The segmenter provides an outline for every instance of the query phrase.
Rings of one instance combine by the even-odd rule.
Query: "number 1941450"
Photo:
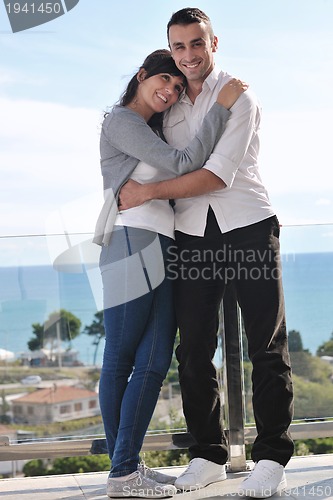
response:
[[[297,497],[300,496],[324,498],[332,498],[333,490],[333,486],[327,485],[318,485],[314,486],[306,485],[302,485],[304,486],[299,486],[292,488],[284,490],[282,493],[283,496]]]
[[[54,2],[30,2],[32,3],[27,2],[23,4],[17,3],[10,3],[6,4],[6,7],[8,14],[23,14],[21,13],[30,14],[38,13],[41,14],[58,14],[62,12],[62,4],[58,2],[52,3]]]

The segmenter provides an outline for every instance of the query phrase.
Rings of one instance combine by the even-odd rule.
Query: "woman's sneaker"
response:
[[[146,466],[144,462],[142,461],[138,466],[138,471],[144,476],[150,479],[152,479],[159,483],[164,484],[174,484],[177,478],[176,476],[171,476],[157,471],[150,468]]]
[[[107,495],[111,498],[135,497],[144,498],[165,498],[170,497],[177,493],[176,488],[170,484],[162,484],[145,476],[140,471],[135,471],[123,481],[118,479],[116,480],[109,477],[107,483]]]

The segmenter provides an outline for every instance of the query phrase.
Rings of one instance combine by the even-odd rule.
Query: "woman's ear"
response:
[[[141,82],[146,79],[147,72],[146,70],[142,68],[142,70],[141,68],[137,74],[137,79],[140,83]]]

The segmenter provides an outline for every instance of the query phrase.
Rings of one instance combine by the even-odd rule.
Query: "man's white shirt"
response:
[[[223,180],[226,185],[225,188],[211,193],[190,198],[176,200],[175,209],[175,229],[191,235],[203,236],[205,231],[208,206],[212,206],[220,228],[223,233],[258,222],[274,215],[266,190],[261,180],[258,168],[259,139],[258,132],[260,124],[261,110],[257,99],[251,90],[246,90],[230,109],[232,113],[228,121],[226,129],[203,168],[208,169]],[[166,113],[164,120],[164,132],[167,142],[172,146],[178,149],[184,149],[197,132],[201,125],[205,115],[216,100],[219,91],[232,77],[228,74],[218,70],[216,66],[204,82],[202,91],[193,104],[186,94]]]

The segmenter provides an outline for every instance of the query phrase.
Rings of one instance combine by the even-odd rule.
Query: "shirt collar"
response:
[[[221,70],[215,65],[213,69],[209,75],[207,77],[203,84],[203,88],[206,88],[204,87],[208,86],[210,90],[213,90],[215,87],[218,81],[219,75],[221,72]]]
[[[213,69],[209,75],[207,77],[203,83],[203,90],[208,87],[211,91],[214,89],[218,81],[219,77],[219,75],[221,72],[220,68],[219,68],[215,65]],[[180,97],[179,101],[181,102],[188,99],[185,89],[184,91]]]

